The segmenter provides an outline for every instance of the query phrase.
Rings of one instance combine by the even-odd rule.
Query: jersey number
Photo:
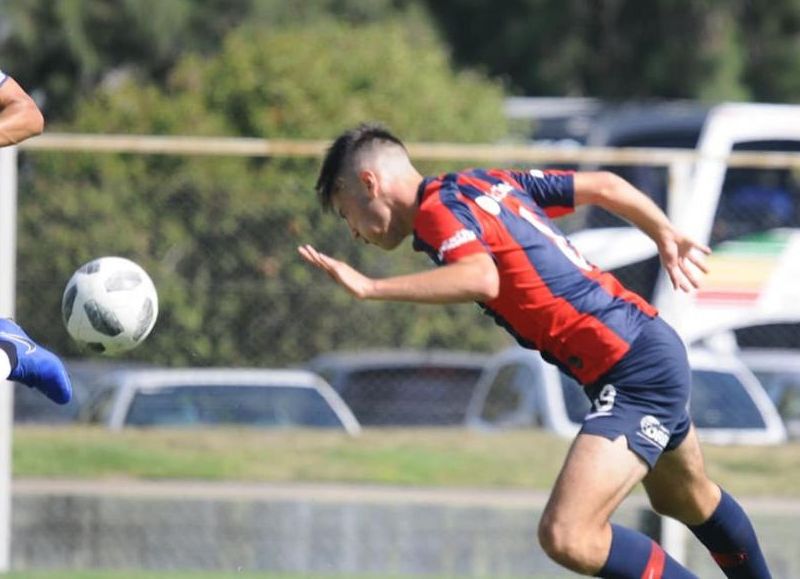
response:
[[[526,221],[532,225],[554,243],[569,260],[578,267],[584,270],[588,271],[592,270],[592,265],[572,246],[569,243],[565,237],[558,235],[547,225],[540,220],[535,214],[524,207],[519,207],[519,215]]]

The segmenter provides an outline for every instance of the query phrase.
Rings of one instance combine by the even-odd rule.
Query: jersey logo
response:
[[[460,229],[459,231],[443,242],[438,252],[438,257],[440,261],[443,259],[445,253],[472,241],[477,239],[476,235],[473,231],[466,229]]]
[[[664,427],[658,419],[651,415],[645,415],[640,422],[640,431],[636,433],[663,450],[669,441],[670,434],[668,429]]]
[[[494,216],[498,216],[501,212],[501,208],[499,203],[495,199],[490,197],[486,195],[481,195],[475,199],[475,203],[482,209],[486,212]]]

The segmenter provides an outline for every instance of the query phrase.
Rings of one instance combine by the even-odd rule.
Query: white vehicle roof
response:
[[[303,370],[264,369],[256,368],[176,368],[164,369],[124,370],[110,373],[103,381],[105,389],[112,388],[116,389],[115,400],[109,421],[109,426],[116,429],[122,428],[130,404],[137,391],[154,392],[160,389],[202,386],[274,387],[307,388],[317,390],[329,404],[341,421],[346,431],[351,434],[360,434],[360,425],[346,404],[325,380],[312,372]]]
[[[755,370],[786,372],[796,372],[800,373],[800,350],[789,349],[755,348],[743,348],[735,353],[750,369]]]

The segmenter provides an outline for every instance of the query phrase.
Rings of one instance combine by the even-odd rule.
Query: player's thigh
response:
[[[655,465],[643,480],[643,484],[653,507],[659,513],[670,516],[690,525],[698,524],[708,519],[720,501],[720,488],[708,478],[700,444],[694,426],[691,426],[689,432],[679,446],[672,450],[663,453]]]
[[[579,434],[571,447],[554,487],[542,518],[543,524],[556,524],[573,528],[603,527],[620,503],[646,474],[648,468],[645,462],[630,450],[625,437],[621,436],[614,440],[590,434]]]

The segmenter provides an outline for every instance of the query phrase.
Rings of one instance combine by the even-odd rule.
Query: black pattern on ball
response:
[[[147,297],[139,313],[136,330],[133,335],[133,339],[136,343],[143,337],[151,322],[154,314],[154,309],[152,300]]]
[[[77,296],[77,284],[73,284],[65,292],[62,304],[62,314],[65,325],[67,324],[72,315],[75,300]]]
[[[84,305],[84,309],[91,325],[97,332],[112,337],[118,335],[125,330],[113,311],[100,304],[95,300],[88,300]]]
[[[100,260],[94,260],[82,266],[78,271],[85,274],[93,274],[98,272],[100,268]]]
[[[87,347],[92,351],[96,352],[97,353],[104,353],[106,349],[104,345],[102,343],[98,343],[92,342],[94,343],[87,343]]]

